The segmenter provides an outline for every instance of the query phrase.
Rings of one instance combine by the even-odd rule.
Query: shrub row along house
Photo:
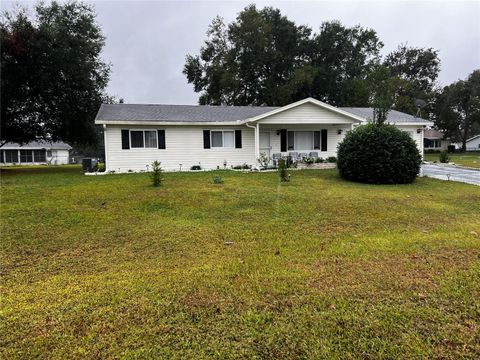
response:
[[[95,123],[104,126],[106,170],[120,172],[148,170],[148,166],[155,160],[161,161],[163,169],[172,171],[187,170],[194,166],[200,165],[202,169],[213,169],[236,166],[246,164],[258,168],[258,160],[261,153],[270,158],[280,155],[298,157],[311,155],[325,158],[336,155],[338,145],[348,131],[372,118],[373,108],[338,108],[312,98],[306,99],[281,107],[245,106],[206,106],[123,104],[103,104],[97,114]],[[387,122],[394,124],[402,130],[408,132],[416,142],[421,153],[423,153],[423,134],[426,126],[433,126],[428,121],[395,111],[389,111]]]
[[[5,165],[14,165],[18,164],[25,165],[39,165],[43,164],[60,165],[69,163],[69,151],[72,149],[71,146],[62,142],[32,142],[22,145],[15,143],[6,143],[0,150],[0,162]]]

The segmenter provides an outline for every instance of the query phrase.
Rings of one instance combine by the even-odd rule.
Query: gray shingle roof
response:
[[[216,122],[245,120],[279,108],[277,107],[255,106],[213,106],[191,105],[167,105],[145,104],[102,104],[96,116],[96,120],[107,121],[152,121],[199,122]],[[428,123],[428,121],[400,112],[393,110],[388,113],[388,122],[398,123],[417,122],[423,122]],[[345,107],[341,107],[342,110],[364,118],[367,120],[373,118],[373,108]]]
[[[401,123],[422,122],[429,123],[429,121],[420,118],[401,112],[394,110],[389,110],[387,118],[387,122],[397,123]],[[351,107],[339,107],[343,110],[351,113],[355,115],[360,116],[368,120],[373,119],[373,108]]]
[[[25,144],[21,145],[17,143],[7,143],[1,148],[2,150],[7,149],[18,149],[22,148],[27,149],[52,149],[69,150],[73,148],[69,145],[63,142],[54,142],[38,141],[36,142],[32,142]]]
[[[272,110],[276,109],[275,107],[245,106],[217,106],[173,105],[135,104],[102,104],[96,117],[96,120],[115,121],[123,120],[128,121],[168,121],[191,122],[215,122],[243,120],[254,117]]]

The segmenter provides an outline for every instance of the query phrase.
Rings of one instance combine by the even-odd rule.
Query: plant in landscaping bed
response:
[[[245,164],[232,166],[232,169],[237,170],[247,170],[251,169],[251,166],[246,164],[247,163],[243,163]]]
[[[290,176],[287,171],[287,163],[286,159],[282,158],[278,160],[278,168],[279,178],[281,182],[287,182],[290,180]]]
[[[152,182],[153,186],[156,187],[160,186],[162,181],[163,181],[162,175],[162,171],[161,164],[159,161],[155,161],[151,164],[152,170],[152,171],[150,175]]]
[[[259,158],[256,160],[259,162],[262,169],[267,169],[270,161],[270,159],[265,153],[261,153]]]
[[[448,163],[449,161],[449,157],[447,151],[443,150],[445,151],[441,151],[439,157],[439,161],[442,163]]]
[[[315,159],[315,163],[323,163],[324,161],[324,159],[320,157],[319,157]]]
[[[214,176],[213,177],[213,184],[223,184],[224,181],[223,180],[221,177],[222,176],[216,175]]]
[[[331,156],[327,158],[326,161],[330,163],[335,163],[337,162],[337,158],[335,156]]]
[[[409,134],[400,130],[392,125],[367,124],[358,127],[348,133],[338,147],[338,158],[337,165],[340,174],[344,179],[361,182],[380,184],[410,183],[414,181],[420,169],[421,157],[416,144]]]
[[[308,165],[310,165],[314,163],[315,163],[315,158],[307,156],[303,158],[303,162]]]
[[[194,165],[190,167],[190,170],[194,171],[199,170],[201,170],[202,169],[200,165]]]

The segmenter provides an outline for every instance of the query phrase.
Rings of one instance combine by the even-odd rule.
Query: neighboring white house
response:
[[[475,136],[474,136],[466,141],[466,151],[480,151],[480,134]]]
[[[175,105],[103,104],[99,110],[95,122],[104,126],[106,170],[119,172],[147,170],[153,161],[159,160],[165,170],[187,170],[194,165],[199,165],[204,169],[214,169],[245,164],[256,167],[261,152],[271,158],[274,155],[311,154],[324,158],[336,155],[338,145],[348,131],[372,118],[373,108],[337,108],[312,98],[308,98],[282,107],[240,106],[197,106]],[[434,125],[428,121],[395,111],[389,111],[388,122],[409,133],[418,145],[420,152],[423,153],[423,139],[424,127]]]
[[[450,145],[450,142],[445,139],[443,133],[435,129],[426,129],[424,132],[424,150],[426,151],[430,150],[431,151],[436,151],[447,150],[448,145]]]
[[[14,143],[7,143],[0,148],[0,162],[4,165],[33,165],[48,164],[55,165],[68,164],[69,160],[69,153],[71,146],[62,142],[31,142],[23,145],[21,145]]]

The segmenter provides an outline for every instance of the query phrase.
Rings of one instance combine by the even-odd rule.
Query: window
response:
[[[294,132],[292,131],[288,131],[287,136],[287,138],[288,150],[294,150]]]
[[[235,132],[233,131],[211,131],[211,147],[224,147],[231,148],[235,147]]]
[[[131,138],[131,147],[134,148],[143,148],[144,146],[144,132],[142,131],[132,131],[130,132]]]
[[[441,146],[441,140],[439,139],[424,139],[424,147],[427,148],[440,148]]]
[[[316,150],[320,150],[320,131],[314,131],[314,145],[313,149]]]
[[[234,131],[226,131],[223,133],[224,137],[224,147],[229,147],[233,148],[235,145],[235,138]]]
[[[23,163],[29,163],[33,162],[33,159],[32,150],[20,150],[20,162]]]
[[[145,131],[145,147],[148,148],[157,148],[157,131]]]
[[[52,156],[52,150],[47,150],[46,155],[47,157],[51,158]]]
[[[34,150],[33,152],[33,156],[34,162],[46,162],[46,151],[44,150]]]
[[[157,130],[130,130],[130,138],[131,148],[157,148]]]
[[[312,150],[313,148],[313,132],[311,131],[296,131],[295,134],[295,150]]]
[[[18,151],[16,150],[5,150],[5,162],[8,163],[18,163]]]

